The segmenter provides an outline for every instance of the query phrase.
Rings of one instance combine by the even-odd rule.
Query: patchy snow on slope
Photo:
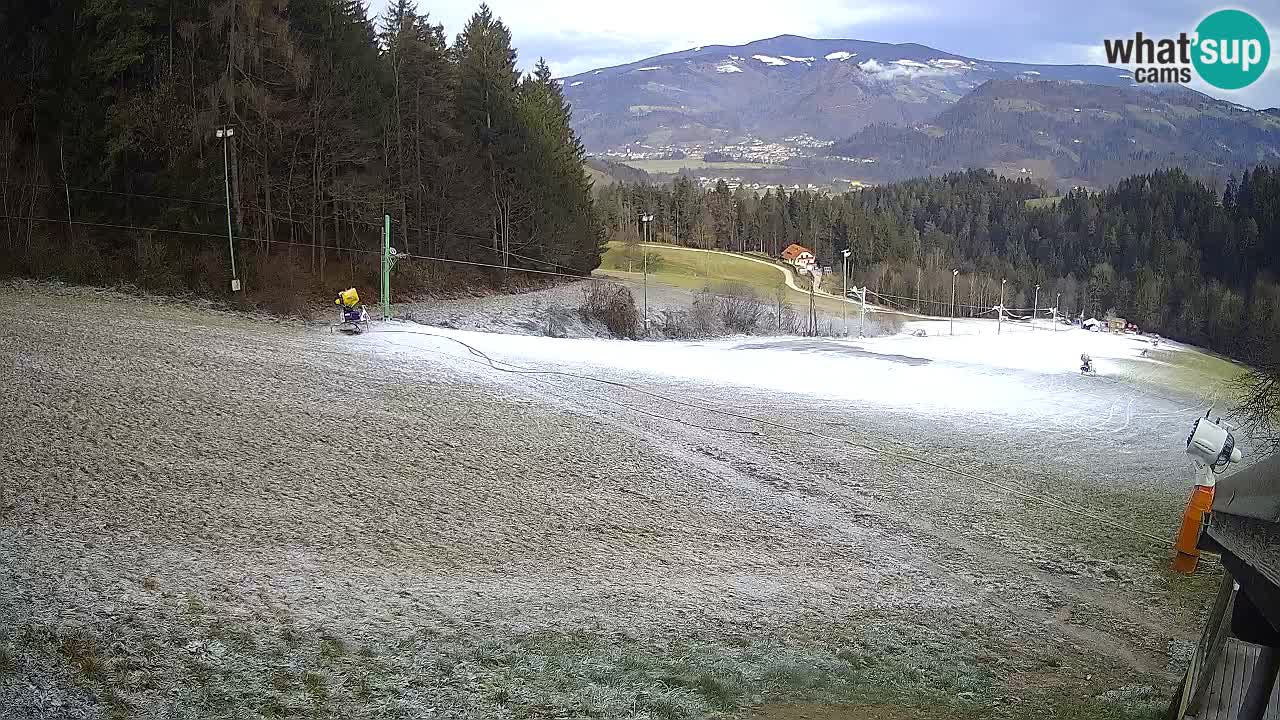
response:
[[[661,70],[663,66],[650,66],[638,68],[638,71],[652,71]]]
[[[759,54],[754,54],[752,58],[768,65],[775,66],[784,66],[788,64],[787,61],[777,57]]]
[[[946,321],[920,321],[932,334],[923,338],[907,334],[859,340],[847,339],[745,336],[700,342],[682,341],[650,342],[506,335],[401,324],[385,328],[379,323],[363,337],[372,353],[399,350],[455,356],[461,367],[484,365],[448,337],[467,343],[498,361],[527,368],[560,369],[598,378],[623,381],[656,378],[813,398],[815,408],[831,399],[885,407],[999,414],[1016,419],[1035,415],[1040,423],[1078,423],[1060,397],[1044,397],[1050,376],[1078,376],[1080,352],[1089,352],[1101,377],[1079,382],[1105,382],[1106,376],[1125,373],[1115,360],[1158,363],[1140,356],[1149,343],[1145,338],[1095,333],[1074,329],[1053,332],[1047,328],[1035,331],[1005,323],[1003,335],[995,335],[995,321],[957,320],[957,331],[983,334],[945,336]],[[492,373],[496,379],[517,382],[516,377]]]
[[[716,66],[716,71],[719,73],[740,73],[744,71],[736,65],[730,62],[725,62]]]
[[[1024,71],[1019,74],[1025,75],[1038,76],[1042,74],[1038,71],[1031,70],[1027,71]]]
[[[953,59],[932,59],[927,62],[931,66],[947,69],[969,69],[972,65],[965,61]]]
[[[857,56],[857,53],[854,53],[846,51],[835,51],[824,56],[825,60],[838,61],[844,61]]]
[[[906,59],[900,59],[892,61],[895,65],[914,68],[928,68],[927,64],[912,60]]]
[[[813,57],[800,57],[785,55],[780,56],[789,61],[796,62],[800,62],[807,63],[812,62],[816,59]]]
[[[582,81],[577,81],[570,84],[570,87],[574,87],[579,86],[584,84],[584,82]]]

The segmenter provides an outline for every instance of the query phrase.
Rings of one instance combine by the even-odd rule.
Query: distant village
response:
[[[690,142],[665,145],[653,145],[641,143],[630,144],[598,154],[603,157],[618,161],[636,160],[699,159],[708,154],[724,157],[725,161],[780,165],[799,157],[814,156],[815,151],[833,144],[831,140],[821,140],[805,134],[784,137],[781,141],[768,141],[749,136],[739,142],[727,144]]]

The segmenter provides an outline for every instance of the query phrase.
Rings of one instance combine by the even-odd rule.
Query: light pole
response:
[[[1059,313],[1060,309],[1060,299],[1062,293],[1058,292],[1055,299],[1055,305],[1053,313],[1053,324],[1054,332],[1058,331],[1058,324],[1056,318]]]
[[[850,249],[847,248],[842,251],[842,269],[843,291],[842,316],[844,324],[844,331],[846,338],[848,335],[847,310],[848,297],[847,274],[847,265],[848,259],[851,253]]]
[[[229,163],[228,146],[229,138],[234,137],[234,128],[227,126],[216,130],[216,137],[222,139],[224,152],[224,185],[226,206],[227,232],[230,256],[231,276],[232,274],[231,287],[233,292],[240,291],[241,285],[237,275],[232,227],[229,184]]]
[[[1031,325],[1033,330],[1035,329],[1035,322],[1037,318],[1038,310],[1038,294],[1040,289],[1040,285],[1038,283],[1035,287],[1035,299],[1033,305],[1033,312],[1032,321]]]
[[[641,247],[643,258],[643,306],[644,328],[644,335],[647,339],[648,318],[647,303],[647,250],[642,243]],[[641,213],[640,217],[644,242],[648,241],[650,223],[653,219],[653,215],[648,213]]]
[[[956,302],[956,282],[958,274],[958,269],[953,269],[953,277],[951,299],[950,335],[954,336],[954,321]]]
[[[998,307],[998,328],[997,335],[1001,334],[1004,309],[1003,305],[1005,286],[1007,279],[1002,279],[1000,295],[1000,301]]]

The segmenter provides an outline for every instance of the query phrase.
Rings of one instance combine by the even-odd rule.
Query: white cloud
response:
[[[957,71],[934,68],[919,62],[908,60],[895,60],[886,65],[878,62],[874,59],[870,59],[858,65],[859,68],[878,79],[883,80],[890,80],[902,77],[936,76],[953,74]]]
[[[634,5],[593,0],[487,0],[492,10],[512,29],[514,43],[520,51],[522,67],[531,65],[539,53],[546,55],[554,73],[561,76],[579,73],[598,67],[628,63],[654,55],[714,44],[736,45],[785,33],[828,38],[836,27],[846,31],[869,23],[924,19],[933,13],[921,0],[807,0],[803,3],[780,3],[775,0],[650,0],[641,9]],[[478,7],[478,0],[443,0],[420,4],[421,11],[429,11],[433,22],[443,23],[448,37],[452,39]],[[382,12],[388,0],[371,0],[371,12]]]

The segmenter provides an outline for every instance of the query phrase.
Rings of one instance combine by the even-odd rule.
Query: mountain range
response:
[[[748,160],[759,166],[719,164],[722,173],[768,180],[860,180],[878,182],[958,167],[984,167],[1074,184],[1107,183],[1127,167],[1157,167],[1189,159],[1200,174],[1223,175],[1250,163],[1280,159],[1280,112],[1252,110],[1178,86],[1136,84],[1128,70],[1107,66],[1027,64],[976,59],[915,44],[890,44],[856,40],[821,40],[785,35],[737,46],[704,46],[562,78],[564,93],[573,107],[574,127],[590,152],[623,161],[693,158]],[[718,166],[689,162],[700,173],[716,172]]]

